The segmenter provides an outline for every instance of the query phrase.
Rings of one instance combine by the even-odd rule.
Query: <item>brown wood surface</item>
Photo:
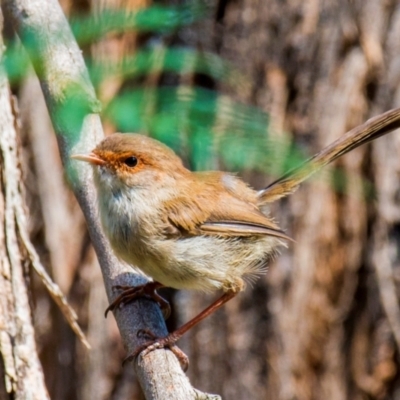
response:
[[[316,179],[302,185],[299,190],[286,200],[273,206],[273,214],[296,241],[270,266],[268,274],[218,314],[195,329],[185,343],[193,364],[189,372],[195,385],[220,393],[227,399],[335,399],[395,398],[398,392],[399,310],[398,300],[399,196],[399,133],[393,133],[350,153],[335,164],[346,177],[345,193],[337,193],[331,182],[331,174],[328,169]],[[215,49],[248,76],[252,84],[248,91],[230,89],[236,98],[258,105],[271,115],[274,135],[291,132],[296,143],[311,155],[341,136],[346,131],[382,112],[398,106],[400,11],[397,1],[314,1],[244,0],[219,2],[219,18],[209,36],[210,50]],[[188,294],[186,315],[194,313],[210,300],[199,294]],[[267,179],[249,176],[254,186],[260,188],[267,184]]]
[[[328,168],[315,179],[305,183],[291,196],[271,205],[271,211],[279,223],[295,241],[270,265],[268,274],[186,335],[179,343],[190,359],[189,376],[194,386],[206,392],[218,393],[226,400],[397,399],[400,388],[399,370],[400,328],[399,288],[400,204],[400,133],[395,132],[353,151],[334,164],[346,181],[339,191],[332,185],[334,169]],[[286,132],[306,154],[313,155],[351,129],[375,116],[400,105],[400,7],[396,0],[317,1],[243,0],[212,0],[209,17],[182,31],[180,37],[170,41],[217,53],[231,62],[244,78],[240,85],[211,83],[235,99],[258,106],[271,116],[271,135],[279,140]],[[48,145],[56,157],[57,151],[50,138],[34,134],[46,124],[44,115],[37,123],[29,109],[35,88],[26,82],[20,94],[24,135],[25,172],[32,238],[43,259],[61,286],[65,287],[94,349],[89,354],[79,344],[39,284],[34,284],[36,338],[50,395],[55,399],[143,399],[135,375],[120,364],[124,354],[113,319],[103,320],[102,313],[107,302],[93,252],[89,245],[83,222],[69,193],[61,189],[63,182],[61,169],[55,169],[51,178],[63,203],[59,211],[70,215],[69,221],[53,223],[49,189],[36,183],[40,169],[46,168],[46,161],[36,157]],[[170,329],[184,323],[218,296],[189,292],[172,294],[174,314],[168,323]],[[134,52],[140,44],[140,36],[130,33],[127,37],[107,38],[91,50],[100,59],[111,45],[115,59]],[[98,12],[105,3],[94,0],[89,4],[74,0],[64,2],[68,12],[78,12],[81,7]],[[244,172],[243,177],[260,190],[278,177]],[[103,86],[101,95],[105,101],[120,90],[122,81],[114,80]],[[76,240],[69,243],[70,253],[56,246],[54,238],[61,238],[72,228]],[[162,76],[154,74],[140,83],[152,87],[162,83]],[[198,77],[185,76],[179,81],[187,92]],[[148,6],[150,2],[130,1],[131,8]],[[222,118],[217,129],[225,127]],[[115,0],[114,6],[125,5]]]

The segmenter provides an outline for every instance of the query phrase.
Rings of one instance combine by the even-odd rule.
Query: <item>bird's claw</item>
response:
[[[161,285],[156,282],[151,282],[136,287],[124,285],[117,285],[113,286],[112,290],[122,290],[123,292],[118,296],[115,299],[105,310],[105,317],[107,317],[109,311],[113,311],[119,307],[124,305],[132,301],[142,297],[151,299],[157,302],[160,307],[165,320],[171,315],[171,309],[169,303],[156,292],[156,289]]]
[[[147,342],[140,346],[132,353],[123,360],[123,365],[127,362],[131,361],[135,359],[140,355],[144,357],[151,352],[157,349],[168,348],[171,350],[178,359],[182,368],[185,373],[189,366],[189,359],[187,356],[175,343],[179,338],[177,338],[173,335],[169,335],[165,337],[161,338],[156,336],[150,331],[146,329],[140,329],[137,333],[137,337],[142,337],[143,338],[146,336],[150,338]]]

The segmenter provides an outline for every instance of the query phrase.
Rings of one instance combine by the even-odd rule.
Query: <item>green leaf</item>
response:
[[[107,9],[96,15],[75,17],[70,19],[70,24],[74,34],[79,44],[86,44],[99,40],[108,33],[121,33],[133,30],[140,32],[148,32],[169,33],[182,27],[191,24],[206,15],[207,8],[203,1],[195,0],[186,5],[178,6],[167,6],[155,5],[135,11],[133,11]]]

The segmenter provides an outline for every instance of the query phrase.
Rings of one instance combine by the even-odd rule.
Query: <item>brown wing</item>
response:
[[[292,240],[289,236],[285,235],[284,232],[276,228],[267,227],[263,225],[259,224],[247,223],[240,221],[221,221],[215,222],[209,221],[211,222],[206,222],[200,226],[200,228],[203,234],[207,233],[212,234],[228,236],[246,236],[263,235],[272,236],[288,240]]]
[[[210,235],[230,237],[253,236],[265,235],[277,237],[291,240],[273,222],[259,211],[254,205],[236,198],[227,193],[220,193],[216,202],[214,198],[208,196],[215,196],[215,192],[209,193],[205,191],[198,195],[190,198],[181,198],[167,204],[167,226],[165,230],[167,235],[176,236]]]

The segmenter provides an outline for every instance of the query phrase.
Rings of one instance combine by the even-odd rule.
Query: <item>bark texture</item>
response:
[[[26,211],[24,207],[23,196],[22,176],[17,131],[18,122],[15,107],[16,103],[12,96],[4,71],[0,67],[0,225],[5,229],[0,229],[0,286],[1,290],[0,299],[0,369],[1,373],[0,392],[0,399],[19,399],[40,400],[49,399],[45,385],[43,371],[38,356],[30,307],[28,296],[26,266],[30,262],[24,239],[27,232],[26,225]],[[0,32],[2,28],[2,15],[0,11]],[[0,47],[4,46],[0,35]],[[3,48],[0,52],[0,61],[3,55]]]
[[[399,310],[398,294],[399,202],[399,135],[392,134],[377,140],[371,145],[356,150],[337,162],[336,167],[347,177],[340,193],[333,187],[330,172],[307,184],[286,201],[276,206],[273,213],[296,241],[270,268],[267,275],[218,316],[206,322],[193,332],[188,344],[190,349],[197,349],[205,337],[216,337],[207,354],[192,351],[193,379],[201,388],[208,387],[230,399],[334,399],[395,398],[398,392]],[[272,133],[291,132],[296,143],[311,155],[366,118],[399,105],[399,25],[400,9],[397,1],[307,1],[284,2],[271,0],[228,1],[219,1],[214,29],[208,43],[250,76],[252,84],[248,91],[234,92],[237,97],[260,106],[271,115]],[[192,304],[204,304],[202,296],[192,295]],[[254,185],[261,188],[265,181],[253,176]]]
[[[187,334],[178,344],[190,357],[189,377],[194,386],[232,400],[395,399],[399,397],[400,294],[400,183],[400,134],[395,132],[347,155],[317,178],[305,184],[291,197],[272,206],[271,212],[295,242],[270,265],[268,274],[210,318]],[[270,115],[270,134],[279,139],[286,132],[302,150],[311,155],[353,127],[373,116],[400,105],[400,6],[396,0],[317,1],[243,0],[209,0],[211,12],[207,17],[167,41],[214,52],[229,60],[243,75],[236,85],[222,85],[204,77],[186,75],[172,83],[184,85],[183,90],[196,83],[209,87],[217,87],[237,100],[259,106]],[[49,172],[48,160],[40,156],[46,148],[57,154],[55,141],[43,134],[45,117],[38,118],[37,86],[26,83],[21,93],[25,137],[27,197],[30,205],[32,238],[54,276],[77,307],[93,349],[88,355],[78,343],[39,286],[35,285],[36,305],[35,315],[38,344],[50,394],[55,399],[143,399],[137,379],[129,368],[121,369],[120,362],[124,356],[115,324],[110,320],[103,322],[101,314],[107,301],[81,216],[64,184],[61,162],[53,161],[50,180],[57,189],[60,211],[52,209],[51,190],[37,183],[42,173]],[[200,293],[180,292],[171,294],[174,313],[168,324],[170,331],[202,310],[214,298]],[[115,37],[111,35],[90,49],[98,59],[110,55],[116,61],[140,48],[142,37],[134,33]],[[110,2],[69,0],[62,3],[70,13],[91,9],[99,13],[103,6],[139,8],[151,5],[151,1]],[[152,87],[166,82],[165,74],[151,74],[148,78],[127,83],[117,79],[104,83],[100,91],[101,100],[108,101],[124,85]],[[244,171],[242,176],[255,187],[261,188],[274,178]],[[58,248],[56,238],[67,243],[70,251]],[[334,176],[345,177],[336,188]],[[114,128],[106,120],[106,131]],[[222,120],[216,131],[225,129]],[[69,214],[70,220],[56,217]]]

